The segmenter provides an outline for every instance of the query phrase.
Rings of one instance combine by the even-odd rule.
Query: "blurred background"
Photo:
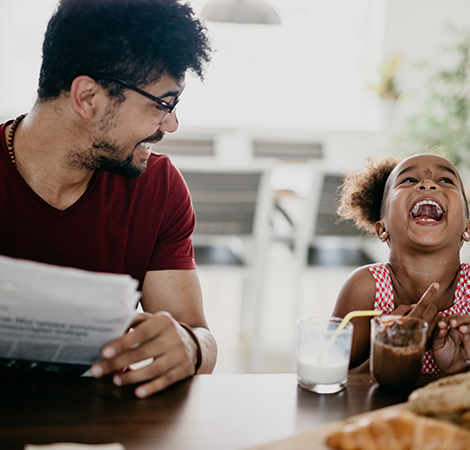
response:
[[[206,316],[219,344],[219,359],[215,373],[294,371],[295,319],[307,315],[331,315],[337,293],[347,276],[356,266],[387,259],[387,248],[344,222],[338,223],[334,212],[337,190],[345,171],[361,169],[367,156],[402,155],[436,146],[453,155],[467,181],[470,168],[470,34],[470,2],[463,0],[191,0],[196,15],[204,17],[215,51],[204,82],[190,76],[178,111],[180,129],[153,148],[157,152],[169,154],[186,179],[193,196],[198,222],[194,238],[197,263],[205,300]],[[29,110],[34,103],[41,56],[42,36],[57,0],[0,0],[0,118],[2,122]]]

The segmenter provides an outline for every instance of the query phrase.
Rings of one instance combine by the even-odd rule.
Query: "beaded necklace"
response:
[[[7,147],[9,155],[14,166],[16,166],[16,162],[13,144],[14,135],[17,128],[19,124],[24,118],[27,114],[26,113],[21,115],[16,118],[11,126],[7,139]]]

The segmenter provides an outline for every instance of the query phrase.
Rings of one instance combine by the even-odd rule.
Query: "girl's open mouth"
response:
[[[440,204],[433,200],[419,200],[413,207],[410,212],[411,216],[417,221],[436,222],[441,221],[445,214]]]

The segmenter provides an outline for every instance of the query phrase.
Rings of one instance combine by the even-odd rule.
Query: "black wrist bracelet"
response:
[[[200,344],[198,339],[192,328],[188,325],[184,323],[180,322],[179,323],[189,334],[196,344],[197,350],[197,358],[195,366],[195,374],[196,374],[200,367],[202,363],[202,353]]]

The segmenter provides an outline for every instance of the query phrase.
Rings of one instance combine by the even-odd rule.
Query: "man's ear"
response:
[[[71,86],[70,93],[72,104],[75,111],[76,112],[85,119],[91,119],[96,112],[99,100],[103,90],[102,86],[98,84],[95,80],[90,77],[83,75],[74,78]]]
[[[382,221],[378,221],[375,225],[375,230],[376,234],[378,237],[382,242],[386,242],[388,238],[388,232],[385,227],[384,223]]]

